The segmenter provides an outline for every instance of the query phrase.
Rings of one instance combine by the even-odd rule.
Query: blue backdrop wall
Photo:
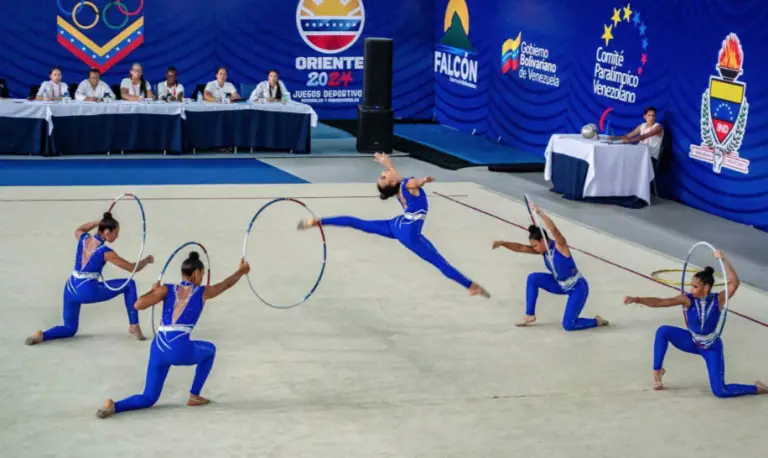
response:
[[[622,134],[641,124],[644,107],[654,105],[670,142],[664,154],[661,180],[672,197],[694,207],[768,231],[768,60],[763,58],[768,31],[763,25],[768,18],[768,9],[761,0],[653,1],[579,0],[434,0],[434,35],[435,113],[440,123],[486,136],[525,151],[542,154],[552,133],[577,132],[587,123],[599,124],[600,132]]]
[[[177,66],[180,82],[188,87],[214,80],[217,66],[227,66],[230,80],[238,87],[242,83],[257,83],[265,79],[269,68],[275,68],[296,99],[312,104],[321,118],[356,118],[356,107],[362,98],[364,37],[373,36],[394,38],[395,54],[393,105],[399,118],[432,118],[434,101],[430,57],[432,50],[432,34],[429,26],[420,27],[418,17],[427,25],[433,11],[433,0],[207,0],[124,0],[117,2],[106,0],[64,0],[22,1],[0,0],[0,42],[4,51],[0,54],[0,77],[6,78],[13,97],[27,97],[29,86],[47,80],[51,65],[62,67],[65,83],[78,83],[85,78],[89,67],[98,66],[105,72],[103,79],[112,85],[127,76],[131,62],[142,62],[147,80],[154,85],[162,81],[168,65]]]

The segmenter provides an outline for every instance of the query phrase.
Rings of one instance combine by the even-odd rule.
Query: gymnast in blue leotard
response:
[[[215,298],[236,284],[242,276],[250,271],[250,265],[242,259],[237,271],[222,282],[211,286],[201,286],[205,273],[205,267],[198,255],[194,250],[182,264],[181,271],[183,281],[179,284],[155,284],[152,289],[138,300],[135,306],[137,310],[146,309],[162,301],[162,317],[160,326],[151,346],[145,386],[143,393],[134,395],[117,402],[107,398],[103,407],[97,411],[98,418],[105,418],[117,413],[151,407],[158,401],[166,378],[171,366],[196,366],[195,373],[188,401],[188,406],[198,406],[209,404],[209,400],[200,396],[201,391],[214,363],[216,348],[213,343],[197,340],[191,340],[191,333],[198,321],[208,300]]]
[[[403,214],[392,219],[370,221],[347,216],[323,218],[318,220],[310,219],[299,223],[298,229],[306,229],[318,225],[347,227],[397,240],[412,252],[438,269],[448,278],[461,285],[469,291],[470,296],[479,295],[489,298],[489,293],[483,288],[466,277],[446,261],[432,244],[421,232],[428,213],[428,205],[427,196],[422,186],[433,181],[433,177],[417,178],[404,178],[392,167],[391,160],[386,154],[376,153],[376,161],[384,165],[385,170],[376,182],[382,201],[395,196],[403,207]]]
[[[75,237],[78,241],[73,271],[65,284],[63,296],[63,325],[54,327],[46,331],[37,331],[25,340],[27,345],[34,345],[45,341],[73,337],[78,330],[81,305],[107,301],[122,294],[129,320],[129,332],[139,340],[145,340],[139,325],[138,314],[134,308],[137,296],[135,282],[132,280],[126,283],[125,279],[108,280],[106,283],[114,290],[125,283],[127,285],[116,292],[108,289],[100,279],[102,271],[107,262],[129,272],[140,271],[155,260],[151,255],[139,261],[138,266],[122,258],[105,243],[113,243],[117,240],[120,230],[119,222],[114,219],[111,213],[106,212],[101,220],[83,224],[75,230]],[[91,230],[98,228],[96,235],[90,235]]]
[[[550,240],[548,251],[545,240],[546,232],[535,225],[529,226],[529,245],[512,242],[496,241],[492,244],[492,249],[503,247],[515,252],[538,255],[542,255],[545,266],[549,272],[543,273],[532,273],[527,277],[526,300],[526,315],[516,326],[528,326],[536,321],[535,311],[539,288],[552,294],[568,296],[562,323],[563,328],[567,331],[574,331],[609,325],[608,321],[597,315],[592,319],[579,316],[585,305],[589,294],[589,287],[586,280],[577,269],[572,253],[565,238],[549,216],[539,209],[535,204],[531,203],[531,211],[536,212],[539,216],[543,224],[550,232],[555,240]],[[551,263],[547,253],[552,253]]]
[[[717,293],[711,291],[714,284],[714,269],[710,266],[695,274],[691,282],[691,292],[665,299],[653,297],[635,297],[625,296],[624,304],[636,303],[654,308],[684,306],[688,329],[666,325],[660,326],[657,330],[654,343],[654,355],[653,370],[655,390],[664,390],[662,378],[665,373],[663,366],[664,359],[669,343],[683,352],[700,355],[705,360],[708,371],[711,390],[716,397],[724,398],[755,394],[768,394],[768,386],[757,380],[754,385],[732,384],[725,384],[725,370],[722,339],[718,336],[714,339],[727,293],[729,299],[734,295],[740,283],[734,269],[721,251],[716,251],[713,256],[722,259],[727,271],[728,281],[726,289]]]

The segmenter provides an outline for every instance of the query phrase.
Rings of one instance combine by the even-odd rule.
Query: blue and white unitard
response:
[[[211,342],[191,340],[191,333],[199,319],[204,307],[204,286],[197,286],[183,280],[179,285],[166,284],[167,294],[163,301],[162,320],[151,346],[144,392],[127,398],[115,403],[115,413],[152,407],[159,398],[169,370],[171,366],[197,366],[190,393],[199,396],[214,363],[216,348]]]
[[[543,289],[551,294],[562,295],[568,295],[565,311],[562,323],[564,329],[568,331],[587,329],[597,327],[597,319],[580,318],[579,316],[585,305],[589,292],[588,283],[578,270],[572,256],[567,258],[557,250],[555,241],[550,240],[549,249],[553,254],[554,270],[547,255],[543,255],[545,265],[549,273],[533,273],[528,276],[526,296],[526,315],[535,315],[535,310],[539,289]]]
[[[688,325],[688,330],[678,327],[664,325],[657,329],[654,345],[654,370],[662,370],[665,355],[670,342],[678,349],[685,352],[702,356],[706,363],[708,371],[711,389],[714,395],[721,398],[741,396],[751,394],[757,394],[757,387],[753,385],[725,384],[725,367],[722,341],[719,337],[712,341],[720,318],[719,297],[718,293],[713,293],[702,299],[697,299],[693,295],[686,293],[691,305],[685,312]]]
[[[418,189],[419,194],[415,196],[407,189],[406,184],[410,178],[405,178],[400,185],[400,194],[404,202],[399,200],[404,209],[403,214],[392,219],[369,221],[347,216],[322,218],[321,223],[325,226],[337,226],[353,228],[364,232],[378,235],[392,239],[396,239],[403,245],[418,256],[438,269],[448,278],[467,288],[472,285],[472,281],[463,275],[446,261],[428,239],[421,233],[428,211],[428,205],[427,196],[423,189]]]
[[[63,317],[64,325],[51,328],[43,333],[43,341],[71,337],[75,335],[79,326],[79,317],[81,305],[101,302],[109,300],[120,294],[124,294],[124,301],[130,324],[138,324],[138,312],[133,308],[137,299],[136,286],[133,280],[129,281],[126,286],[118,291],[113,291],[107,288],[100,280],[101,273],[106,263],[105,255],[113,249],[105,245],[105,240],[98,235],[84,234],[79,238],[74,266],[74,270],[66,282],[63,295]],[[114,289],[126,283],[125,279],[116,279],[105,282]]]

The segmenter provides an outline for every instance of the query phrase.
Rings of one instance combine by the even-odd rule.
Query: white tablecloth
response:
[[[583,192],[584,197],[608,197],[617,196],[621,197],[634,196],[641,198],[650,204],[650,184],[654,177],[654,173],[649,150],[646,144],[631,144],[609,143],[604,140],[587,140],[579,134],[555,134],[550,139],[545,152],[546,163],[545,168],[545,179],[551,182],[551,171],[552,153],[562,154],[586,161],[589,165]]]
[[[285,103],[279,102],[272,103],[262,102],[249,102],[240,103],[232,103],[228,104],[208,102],[201,103],[193,102],[184,104],[184,109],[188,111],[195,112],[225,111],[244,110],[254,110],[280,112],[307,114],[309,113],[312,127],[316,127],[318,122],[318,116],[312,107],[309,105],[293,101]]]

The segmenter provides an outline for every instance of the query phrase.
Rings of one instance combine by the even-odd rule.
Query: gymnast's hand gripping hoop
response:
[[[550,265],[552,269],[552,272],[557,280],[557,275],[554,264],[553,259],[553,252],[550,248],[550,239],[549,239],[545,228],[540,221],[538,213],[532,211],[531,208],[532,201],[527,194],[524,194],[524,198],[527,209],[531,218],[532,223],[541,231],[545,243],[546,251],[546,255]]]
[[[123,284],[116,288],[111,287],[108,282],[106,282],[102,275],[101,279],[105,287],[110,290],[116,292],[120,291],[128,285],[128,284],[133,278],[138,270],[142,257],[145,246],[146,238],[146,219],[144,209],[142,203],[136,195],[131,193],[124,193],[116,198],[109,207],[108,212],[112,212],[118,202],[127,197],[133,198],[138,205],[142,219],[142,241],[137,259],[135,263],[134,268],[130,275]]]

